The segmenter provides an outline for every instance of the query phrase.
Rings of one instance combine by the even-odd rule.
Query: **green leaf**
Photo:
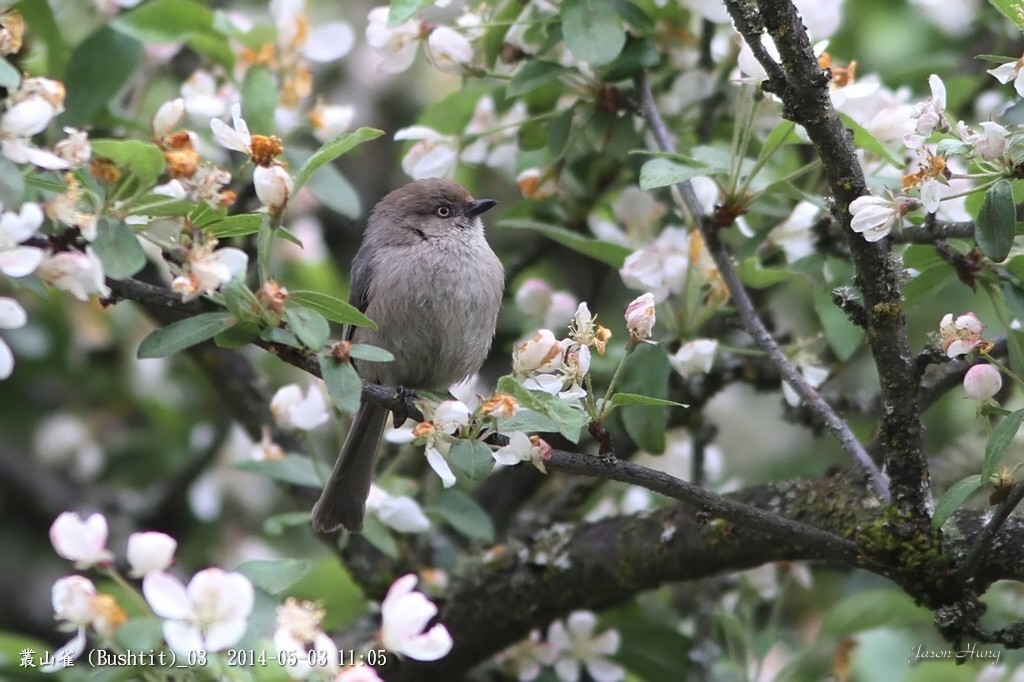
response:
[[[543,60],[529,60],[514,75],[506,88],[506,96],[511,97],[518,97],[546,84],[556,81],[560,76],[569,69],[557,63]]]
[[[1003,282],[1002,288],[1003,299],[1007,306],[1013,317],[1019,320],[1024,320],[1024,288],[1014,282],[1008,280]]]
[[[259,475],[288,484],[316,489],[322,489],[324,482],[324,477],[320,475],[313,460],[307,456],[289,453],[283,459],[261,460],[246,460],[237,462],[232,466],[239,470]]]
[[[274,76],[265,66],[252,66],[246,70],[241,89],[242,114],[251,132],[258,134],[269,135],[273,134],[276,129],[275,112],[278,100],[278,85]]]
[[[219,291],[222,297],[225,308],[234,315],[241,322],[250,322],[258,325],[260,318],[258,312],[262,306],[255,294],[248,287],[240,276],[236,276],[220,287]]]
[[[288,306],[285,311],[284,318],[289,328],[304,345],[311,350],[318,351],[323,348],[330,336],[330,328],[326,319],[317,312],[309,308],[298,306]]]
[[[97,115],[104,111],[110,102],[115,101],[117,94],[136,71],[144,52],[142,43],[107,26],[103,26],[96,30],[77,46],[70,58],[63,81],[67,89],[65,104],[66,111],[61,118],[61,124],[83,126],[92,122]]]
[[[689,405],[665,399],[629,393],[615,393],[611,399],[611,404],[618,406],[627,405],[639,405],[663,407],[675,407],[688,408]]]
[[[926,300],[940,291],[943,285],[955,275],[953,268],[947,263],[943,261],[932,267],[924,269],[904,285],[904,292],[905,307],[909,309]]]
[[[518,16],[523,8],[517,2],[507,0],[492,6],[494,13],[486,24],[486,28],[479,42],[483,47],[484,60],[488,69],[494,69],[497,59],[503,48],[506,35],[513,22]]]
[[[247,213],[228,216],[210,223],[202,227],[204,231],[219,239],[247,236],[258,232],[263,218],[257,214]]]
[[[177,43],[195,33],[216,33],[213,24],[213,15],[210,10],[198,3],[191,0],[152,0],[118,16],[111,24],[115,29],[144,43]]]
[[[1007,416],[993,431],[986,446],[984,461],[981,476],[982,482],[987,482],[997,470],[1006,450],[1016,435],[1024,418],[1024,409],[1020,409]]]
[[[15,89],[21,81],[21,74],[7,59],[0,57],[0,87],[8,89]]]
[[[364,142],[375,139],[383,135],[383,131],[374,128],[362,127],[354,131],[345,133],[329,141],[319,148],[305,163],[296,174],[294,180],[294,192],[298,192],[313,173],[322,166],[345,154]]]
[[[365,516],[363,524],[362,537],[386,556],[392,559],[398,559],[400,555],[400,549],[391,530],[375,515],[370,514]]]
[[[263,531],[269,535],[278,536],[282,535],[288,529],[301,526],[304,527],[309,526],[311,519],[311,514],[307,511],[300,512],[288,512],[273,515],[265,519],[262,525]]]
[[[550,123],[547,148],[552,157],[557,159],[562,157],[567,147],[572,136],[572,129],[575,112],[575,107],[570,107],[564,111]]]
[[[974,493],[982,488],[982,475],[974,474],[954,483],[942,495],[936,503],[932,519],[933,528],[939,529],[958,508]]]
[[[654,41],[648,38],[630,39],[621,53],[611,64],[607,66],[603,74],[603,81],[608,82],[614,82],[633,78],[640,73],[658,65],[661,59],[661,53]]]
[[[461,439],[452,446],[448,454],[448,459],[472,480],[481,480],[487,477],[493,469],[495,464],[490,448],[479,440],[471,439]]]
[[[446,489],[440,494],[435,505],[431,510],[436,513],[457,531],[468,538],[485,542],[494,542],[494,529],[492,521],[485,510],[466,494],[454,489]]]
[[[612,0],[565,0],[561,8],[562,28],[565,44],[574,56],[592,66],[600,66],[612,62],[622,50],[626,37],[624,26]]]
[[[998,262],[1005,260],[1012,246],[1015,233],[1016,219],[1012,188],[1008,180],[1000,179],[986,193],[975,224],[975,238],[982,253],[991,260]]]
[[[148,187],[155,183],[165,168],[165,160],[162,151],[154,144],[137,140],[98,139],[90,141],[94,156],[106,158],[110,160],[118,166],[134,174],[141,186]]]
[[[927,609],[915,604],[913,598],[900,590],[892,589],[872,589],[858,591],[845,597],[836,604],[831,605],[822,628],[823,633],[833,636],[849,635],[880,627],[895,628],[926,625],[932,623],[932,613]]]
[[[989,0],[990,3],[1007,18],[1016,25],[1019,30],[1024,31],[1024,3],[1020,0]]]
[[[308,573],[312,565],[311,561],[307,559],[277,559],[275,560],[250,560],[239,566],[236,571],[247,577],[257,587],[271,594],[279,594],[299,581]]]
[[[1007,332],[1011,369],[1019,376],[1024,375],[1024,333],[1018,330],[1008,329]]]
[[[792,279],[797,275],[788,269],[771,267],[764,268],[756,256],[751,256],[740,262],[737,270],[744,284],[755,289],[763,289]]]
[[[387,26],[391,28],[396,27],[410,19],[422,8],[433,4],[434,0],[392,0],[388,17]]]
[[[672,370],[664,347],[648,344],[640,344],[626,361],[619,384],[620,390],[627,393],[634,393],[668,400],[668,379]],[[665,446],[665,433],[667,426],[667,410],[663,408],[634,405],[627,405],[620,410],[621,418],[626,431],[641,449],[653,454],[663,453]]]
[[[59,79],[63,78],[68,57],[68,48],[64,41],[63,33],[57,23],[49,3],[36,0],[23,0],[16,5],[17,9],[23,16],[28,27],[27,33],[45,44],[46,60],[46,74],[39,74]]]
[[[642,189],[647,190],[673,185],[707,173],[707,168],[684,165],[665,158],[655,158],[646,162],[641,169],[639,183]]]
[[[535,231],[564,246],[615,268],[621,268],[626,258],[631,252],[628,248],[584,236],[555,225],[527,219],[507,219],[498,223],[498,228],[513,229],[523,229]]]
[[[221,348],[232,349],[241,348],[252,343],[261,337],[262,330],[259,324],[251,321],[241,320],[232,327],[218,334],[213,337],[214,343]]]
[[[370,362],[390,362],[394,360],[394,356],[391,352],[379,347],[367,344],[354,343],[350,345],[349,350],[350,356],[357,359]]]
[[[341,362],[328,355],[319,355],[319,363],[322,376],[333,404],[344,414],[351,415],[358,411],[361,401],[362,384],[359,376],[352,364],[348,362]]]
[[[238,321],[235,316],[227,312],[212,312],[201,314],[178,321],[154,331],[141,342],[136,356],[141,359],[167,357],[209,339],[233,326]]]
[[[115,280],[121,280],[130,277],[140,271],[146,265],[146,256],[133,230],[123,222],[102,216],[97,223],[97,237],[92,245],[103,264],[106,275]]]
[[[864,337],[864,330],[860,327],[854,325],[843,311],[833,303],[829,294],[823,291],[819,291],[814,294],[814,307],[824,330],[826,338],[839,360],[844,362],[850,359],[859,348]]]
[[[362,216],[363,210],[361,199],[355,189],[346,177],[334,165],[327,165],[322,167],[310,177],[305,186],[322,205],[338,214],[353,220]]]
[[[132,618],[116,629],[113,640],[123,649],[133,651],[151,651],[159,648],[163,640],[162,620],[155,617],[149,618]]]
[[[883,144],[861,125],[845,114],[839,114],[845,128],[853,132],[854,144],[859,148],[863,149],[872,153],[894,167],[903,168],[905,164],[894,156]]]
[[[333,322],[369,328],[375,331],[379,329],[375,322],[369,319],[350,304],[338,298],[317,291],[299,290],[289,292],[289,301],[317,311],[328,320]]]
[[[302,345],[294,334],[288,330],[280,327],[266,328],[261,332],[260,337],[264,341],[281,344],[298,349],[302,349]]]
[[[624,679],[649,680],[679,681],[694,679],[688,673],[689,662],[676,653],[693,649],[691,640],[679,632],[668,619],[660,619],[649,609],[642,607],[634,601],[622,607],[603,613],[600,618],[601,626],[598,630],[613,628],[621,634],[621,645],[614,658],[616,662],[626,667],[632,675]]]
[[[499,379],[498,390],[511,395],[517,399],[521,406],[539,413],[549,418],[558,432],[574,443],[578,443],[583,427],[589,422],[589,418],[585,411],[564,401],[557,396],[540,391],[532,391],[524,387],[512,376],[504,376]]]
[[[635,32],[644,35],[652,33],[655,28],[655,22],[643,9],[633,2],[626,0],[613,0],[616,10],[625,22],[627,22],[633,28]]]
[[[543,413],[521,406],[514,416],[508,419],[498,419],[498,433],[509,434],[515,431],[520,431],[527,433],[545,432],[549,433],[558,431],[558,427],[552,419]]]
[[[18,167],[5,157],[0,156],[0,205],[13,209],[20,206],[25,194],[25,180]]]

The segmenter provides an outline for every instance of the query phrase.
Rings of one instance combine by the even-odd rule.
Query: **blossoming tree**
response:
[[[0,3],[0,320],[0,507],[7,513],[0,564],[0,670],[42,671],[73,680],[86,664],[150,680],[182,675],[177,664],[217,680],[499,680],[939,679],[1006,679],[1023,644],[1024,523],[1019,516],[1024,321],[1022,41],[1024,6],[1019,0],[866,2],[844,15],[843,1],[781,0],[393,0],[389,5],[283,0],[24,0]],[[479,376],[443,395],[362,383],[353,363],[391,361],[384,349],[341,341],[341,325],[375,326],[346,300],[347,274],[369,203],[404,181],[444,175],[502,201],[488,237],[504,261],[509,285],[491,357]],[[308,511],[330,469],[348,418],[366,400],[409,418],[387,433],[388,450],[369,495],[364,533],[314,537]]]

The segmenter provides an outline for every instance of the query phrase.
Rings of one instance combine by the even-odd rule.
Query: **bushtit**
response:
[[[361,245],[352,263],[350,302],[378,324],[379,332],[362,327],[346,330],[352,342],[372,344],[392,352],[394,361],[386,363],[361,362],[356,366],[363,379],[385,385],[441,391],[477,372],[490,349],[504,287],[503,267],[487,243],[480,215],[497,203],[489,199],[474,200],[465,188],[448,179],[433,178],[410,183],[386,195],[372,210]],[[366,403],[358,410],[327,484],[313,510],[312,524],[316,531],[331,531],[341,526],[352,532],[361,531],[376,455],[388,413],[387,408]]]

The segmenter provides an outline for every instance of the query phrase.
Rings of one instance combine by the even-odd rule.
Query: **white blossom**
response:
[[[278,424],[283,428],[290,429],[311,430],[326,423],[329,419],[325,401],[322,393],[317,386],[311,384],[304,396],[301,388],[296,384],[289,384],[278,389],[271,401],[270,410]]]
[[[366,30],[367,44],[379,53],[383,58],[379,68],[386,74],[396,74],[407,70],[413,63],[421,36],[420,23],[414,19],[394,27],[388,27],[389,7],[375,7],[368,15],[369,21]]]
[[[394,140],[414,140],[415,142],[404,155],[401,162],[403,170],[408,176],[416,180],[432,177],[450,177],[454,171],[458,161],[454,138],[442,134],[426,126],[411,126],[397,131],[394,136]]]
[[[441,659],[450,652],[453,642],[447,629],[439,622],[424,633],[424,629],[437,613],[437,608],[424,594],[414,591],[418,578],[413,574],[408,574],[399,578],[393,583],[381,604],[382,623],[380,636],[385,649],[402,654],[415,660],[432,661]]]
[[[423,533],[430,529],[430,522],[417,502],[410,497],[398,495],[392,495],[372,483],[366,502],[366,512],[379,518],[382,523],[401,533]]]
[[[954,320],[953,315],[948,313],[940,320],[939,333],[943,350],[950,359],[969,353],[984,340],[982,336],[985,326],[973,312],[958,315]]]
[[[87,247],[84,253],[79,251],[63,251],[46,257],[38,267],[37,273],[44,282],[60,290],[66,291],[83,302],[88,300],[91,295],[109,296],[110,291],[105,282],[104,269],[102,263],[91,247]]]
[[[249,580],[239,573],[230,573],[218,568],[208,568],[195,574],[186,588],[178,579],[164,572],[151,572],[143,579],[143,593],[154,613],[164,619],[163,632],[168,646],[178,654],[186,655],[192,652],[214,652],[226,649],[237,643],[245,633],[254,602],[254,589]]]
[[[73,562],[77,568],[86,568],[96,565],[108,564],[113,559],[113,555],[106,547],[108,531],[106,518],[101,514],[95,513],[83,520],[77,512],[63,512],[55,520],[49,529],[49,537],[56,552],[62,557]]]
[[[164,571],[169,567],[173,560],[174,553],[177,547],[177,541],[168,535],[160,532],[151,531],[132,533],[128,538],[126,555],[130,566],[132,577],[140,578],[154,571]]]
[[[7,297],[0,297],[0,329],[16,329],[24,326],[27,322],[27,315],[24,309],[15,299]],[[14,364],[14,357],[10,348],[4,340],[0,337],[0,381],[9,378],[13,372]]]
[[[25,202],[19,212],[5,211],[0,216],[0,272],[12,278],[23,277],[33,272],[43,260],[44,254],[43,249],[31,246],[22,246],[21,243],[34,236],[43,222],[44,216],[39,204],[32,202]]]
[[[696,339],[683,344],[674,354],[669,356],[669,361],[674,370],[685,378],[698,373],[708,374],[713,364],[718,345],[718,341],[714,339]]]
[[[581,669],[585,667],[588,675],[596,682],[616,682],[625,678],[625,672],[622,667],[609,660],[607,656],[614,654],[618,651],[620,643],[619,633],[613,629],[609,629],[596,636],[597,615],[589,611],[579,610],[570,613],[565,622],[555,621],[549,626],[547,642],[557,651],[557,659],[554,664],[555,673],[562,682],[577,682],[580,678]]]
[[[473,60],[473,49],[471,44],[462,34],[447,26],[440,26],[432,30],[427,40],[427,48],[432,61],[438,69],[444,72],[456,74],[461,74],[465,66]]]

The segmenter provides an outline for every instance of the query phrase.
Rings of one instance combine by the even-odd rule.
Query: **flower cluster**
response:
[[[544,667],[551,667],[560,682],[575,682],[580,679],[583,669],[589,678],[599,682],[617,682],[626,678],[624,668],[606,658],[618,652],[620,644],[620,635],[615,629],[608,629],[596,635],[597,617],[591,611],[579,610],[569,614],[565,621],[557,620],[551,623],[548,629],[546,641],[542,641],[539,630],[532,631],[527,638],[502,652],[495,659],[522,682],[529,682],[539,677]]]
[[[63,628],[74,630],[76,635],[54,655],[53,669],[68,665],[83,653],[87,628],[105,641],[110,641],[116,631],[129,617],[113,595],[100,593],[89,579],[79,575],[71,575],[57,580],[52,587],[52,602],[56,620],[61,622]],[[106,518],[97,512],[84,519],[76,512],[64,512],[54,520],[49,533],[52,546],[58,555],[72,562],[77,569],[100,568],[107,571],[112,570],[113,555],[107,547],[108,528]],[[161,575],[172,563],[177,544],[173,538],[158,532],[140,532],[129,535],[126,554],[132,576],[146,580],[155,575]],[[165,622],[165,636],[169,645],[175,647],[171,640],[180,634],[180,629],[170,628]]]

